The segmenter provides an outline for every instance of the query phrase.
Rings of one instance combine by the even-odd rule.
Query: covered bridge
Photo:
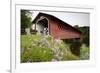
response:
[[[56,39],[77,39],[78,38],[79,39],[81,35],[81,32],[77,29],[73,27],[69,24],[52,15],[44,13],[39,13],[33,21],[32,23],[33,23],[34,28],[32,29],[37,30],[38,33],[40,34],[44,34],[44,30],[46,35],[47,34],[48,34],[52,36]]]

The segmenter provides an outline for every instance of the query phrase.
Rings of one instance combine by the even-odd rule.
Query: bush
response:
[[[52,60],[53,56],[52,50],[51,50],[48,48],[39,48],[36,46],[32,49],[31,54],[31,59],[32,57],[31,61],[32,60],[31,62],[37,62],[50,61]]]
[[[21,63],[30,62],[42,62],[53,61],[57,61],[72,60],[77,60],[78,58],[78,57],[71,53],[70,48],[69,50],[69,45],[68,45],[64,42],[62,40],[56,39],[52,39],[54,38],[49,35],[45,36],[42,36],[37,34],[35,35],[21,35]]]
[[[26,63],[24,62],[28,62],[30,58],[28,57],[30,57],[29,50],[25,49],[24,50],[21,54],[21,62]]]
[[[40,62],[47,61],[51,61],[53,57],[53,54],[51,50],[47,48],[38,48],[36,45],[35,47],[31,49],[25,50],[24,51],[21,55],[21,62],[25,63],[26,62]]]
[[[24,35],[22,36],[21,37],[21,50],[23,49],[24,49],[22,53],[22,50],[21,53],[21,62],[25,63],[23,62],[38,62],[47,61],[51,61],[53,57],[53,53],[51,49],[47,47],[49,46],[48,45],[45,41],[45,39],[43,42],[43,37],[39,35]]]
[[[90,57],[90,51],[89,47],[87,47],[84,43],[81,47],[80,52],[80,59],[83,60],[88,60]]]
[[[70,46],[71,51],[74,55],[79,56],[80,56],[80,52],[81,42],[78,40],[76,40],[72,42]]]

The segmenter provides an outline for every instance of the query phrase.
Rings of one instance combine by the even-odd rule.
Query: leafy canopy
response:
[[[31,12],[28,10],[21,10],[21,28],[25,28],[23,29],[30,27],[32,25],[31,20]]]

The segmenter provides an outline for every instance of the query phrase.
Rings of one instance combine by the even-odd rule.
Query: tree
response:
[[[83,43],[87,45],[85,46],[89,46],[89,33],[90,35],[89,30],[89,26],[84,26],[80,27],[77,25],[74,26],[74,27],[82,32],[81,37]]]
[[[90,35],[88,34],[90,34],[89,31],[89,26],[83,26],[85,27],[81,27],[77,28],[82,32],[82,37],[81,35],[82,41],[85,45],[86,43],[86,46],[89,46],[89,42],[90,38],[89,40]]]
[[[21,34],[25,34],[25,32],[26,34],[25,29],[31,27],[32,23],[31,22],[31,12],[28,10],[21,10]]]
[[[77,25],[73,26],[77,29],[80,27]]]

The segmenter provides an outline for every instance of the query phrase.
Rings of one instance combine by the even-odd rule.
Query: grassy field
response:
[[[70,49],[68,44],[67,44],[61,40],[55,40],[50,36],[33,35],[21,35],[21,63],[36,62],[41,62],[56,61],[60,61],[75,60],[84,60],[89,59],[89,47],[87,47],[84,45],[81,46],[81,51],[80,49],[81,54],[80,57],[77,56],[71,53]]]

